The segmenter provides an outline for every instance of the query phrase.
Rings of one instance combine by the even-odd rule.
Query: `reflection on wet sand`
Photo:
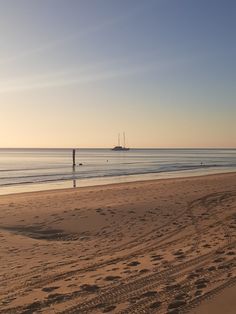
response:
[[[76,188],[76,184],[75,171],[75,165],[73,165],[73,188]]]

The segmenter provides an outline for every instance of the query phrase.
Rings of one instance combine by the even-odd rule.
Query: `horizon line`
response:
[[[79,147],[73,146],[75,147],[0,147],[1,150],[6,149],[38,149],[47,150],[49,149],[54,150],[52,149],[59,150],[70,150],[74,149],[78,150],[83,149],[107,149],[109,150],[113,148],[111,147]],[[143,149],[148,149],[152,150],[157,149],[182,149],[180,150],[189,149],[224,149],[229,150],[236,149],[236,147],[130,147],[129,146],[130,150]]]

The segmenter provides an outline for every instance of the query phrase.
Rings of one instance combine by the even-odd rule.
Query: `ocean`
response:
[[[132,149],[128,151],[113,151],[109,149],[78,149],[76,152],[76,166],[73,170],[72,163],[72,149],[0,149],[0,194],[5,194],[21,192],[83,186],[92,186],[92,185],[152,179],[219,173],[236,171],[236,149]]]

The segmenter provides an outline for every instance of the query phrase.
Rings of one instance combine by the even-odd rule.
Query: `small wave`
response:
[[[4,169],[0,169],[0,173],[3,172],[12,172],[29,171],[50,170],[54,170],[62,168],[71,168],[71,165],[59,165],[57,166],[44,167],[28,168],[16,168]]]
[[[29,176],[7,177],[3,178],[6,180],[8,179],[10,182],[1,182],[2,177],[0,180],[0,186],[4,187],[5,186],[10,186],[28,184],[44,183],[53,182],[59,182],[64,181],[89,179],[126,176],[138,175],[147,174],[155,174],[167,172],[174,172],[183,171],[198,170],[214,168],[233,168],[232,165],[221,165],[217,164],[207,165],[187,165],[171,164],[173,165],[163,166],[159,167],[159,169],[154,168],[150,169],[141,168],[125,170],[126,169],[114,169],[109,171],[103,170],[97,170],[95,173],[91,171],[84,172],[68,173],[50,174]]]

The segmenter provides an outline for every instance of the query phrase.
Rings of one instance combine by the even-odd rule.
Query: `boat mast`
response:
[[[120,146],[120,132],[118,135],[118,146]]]
[[[123,132],[123,136],[124,146],[125,149],[125,132]]]

